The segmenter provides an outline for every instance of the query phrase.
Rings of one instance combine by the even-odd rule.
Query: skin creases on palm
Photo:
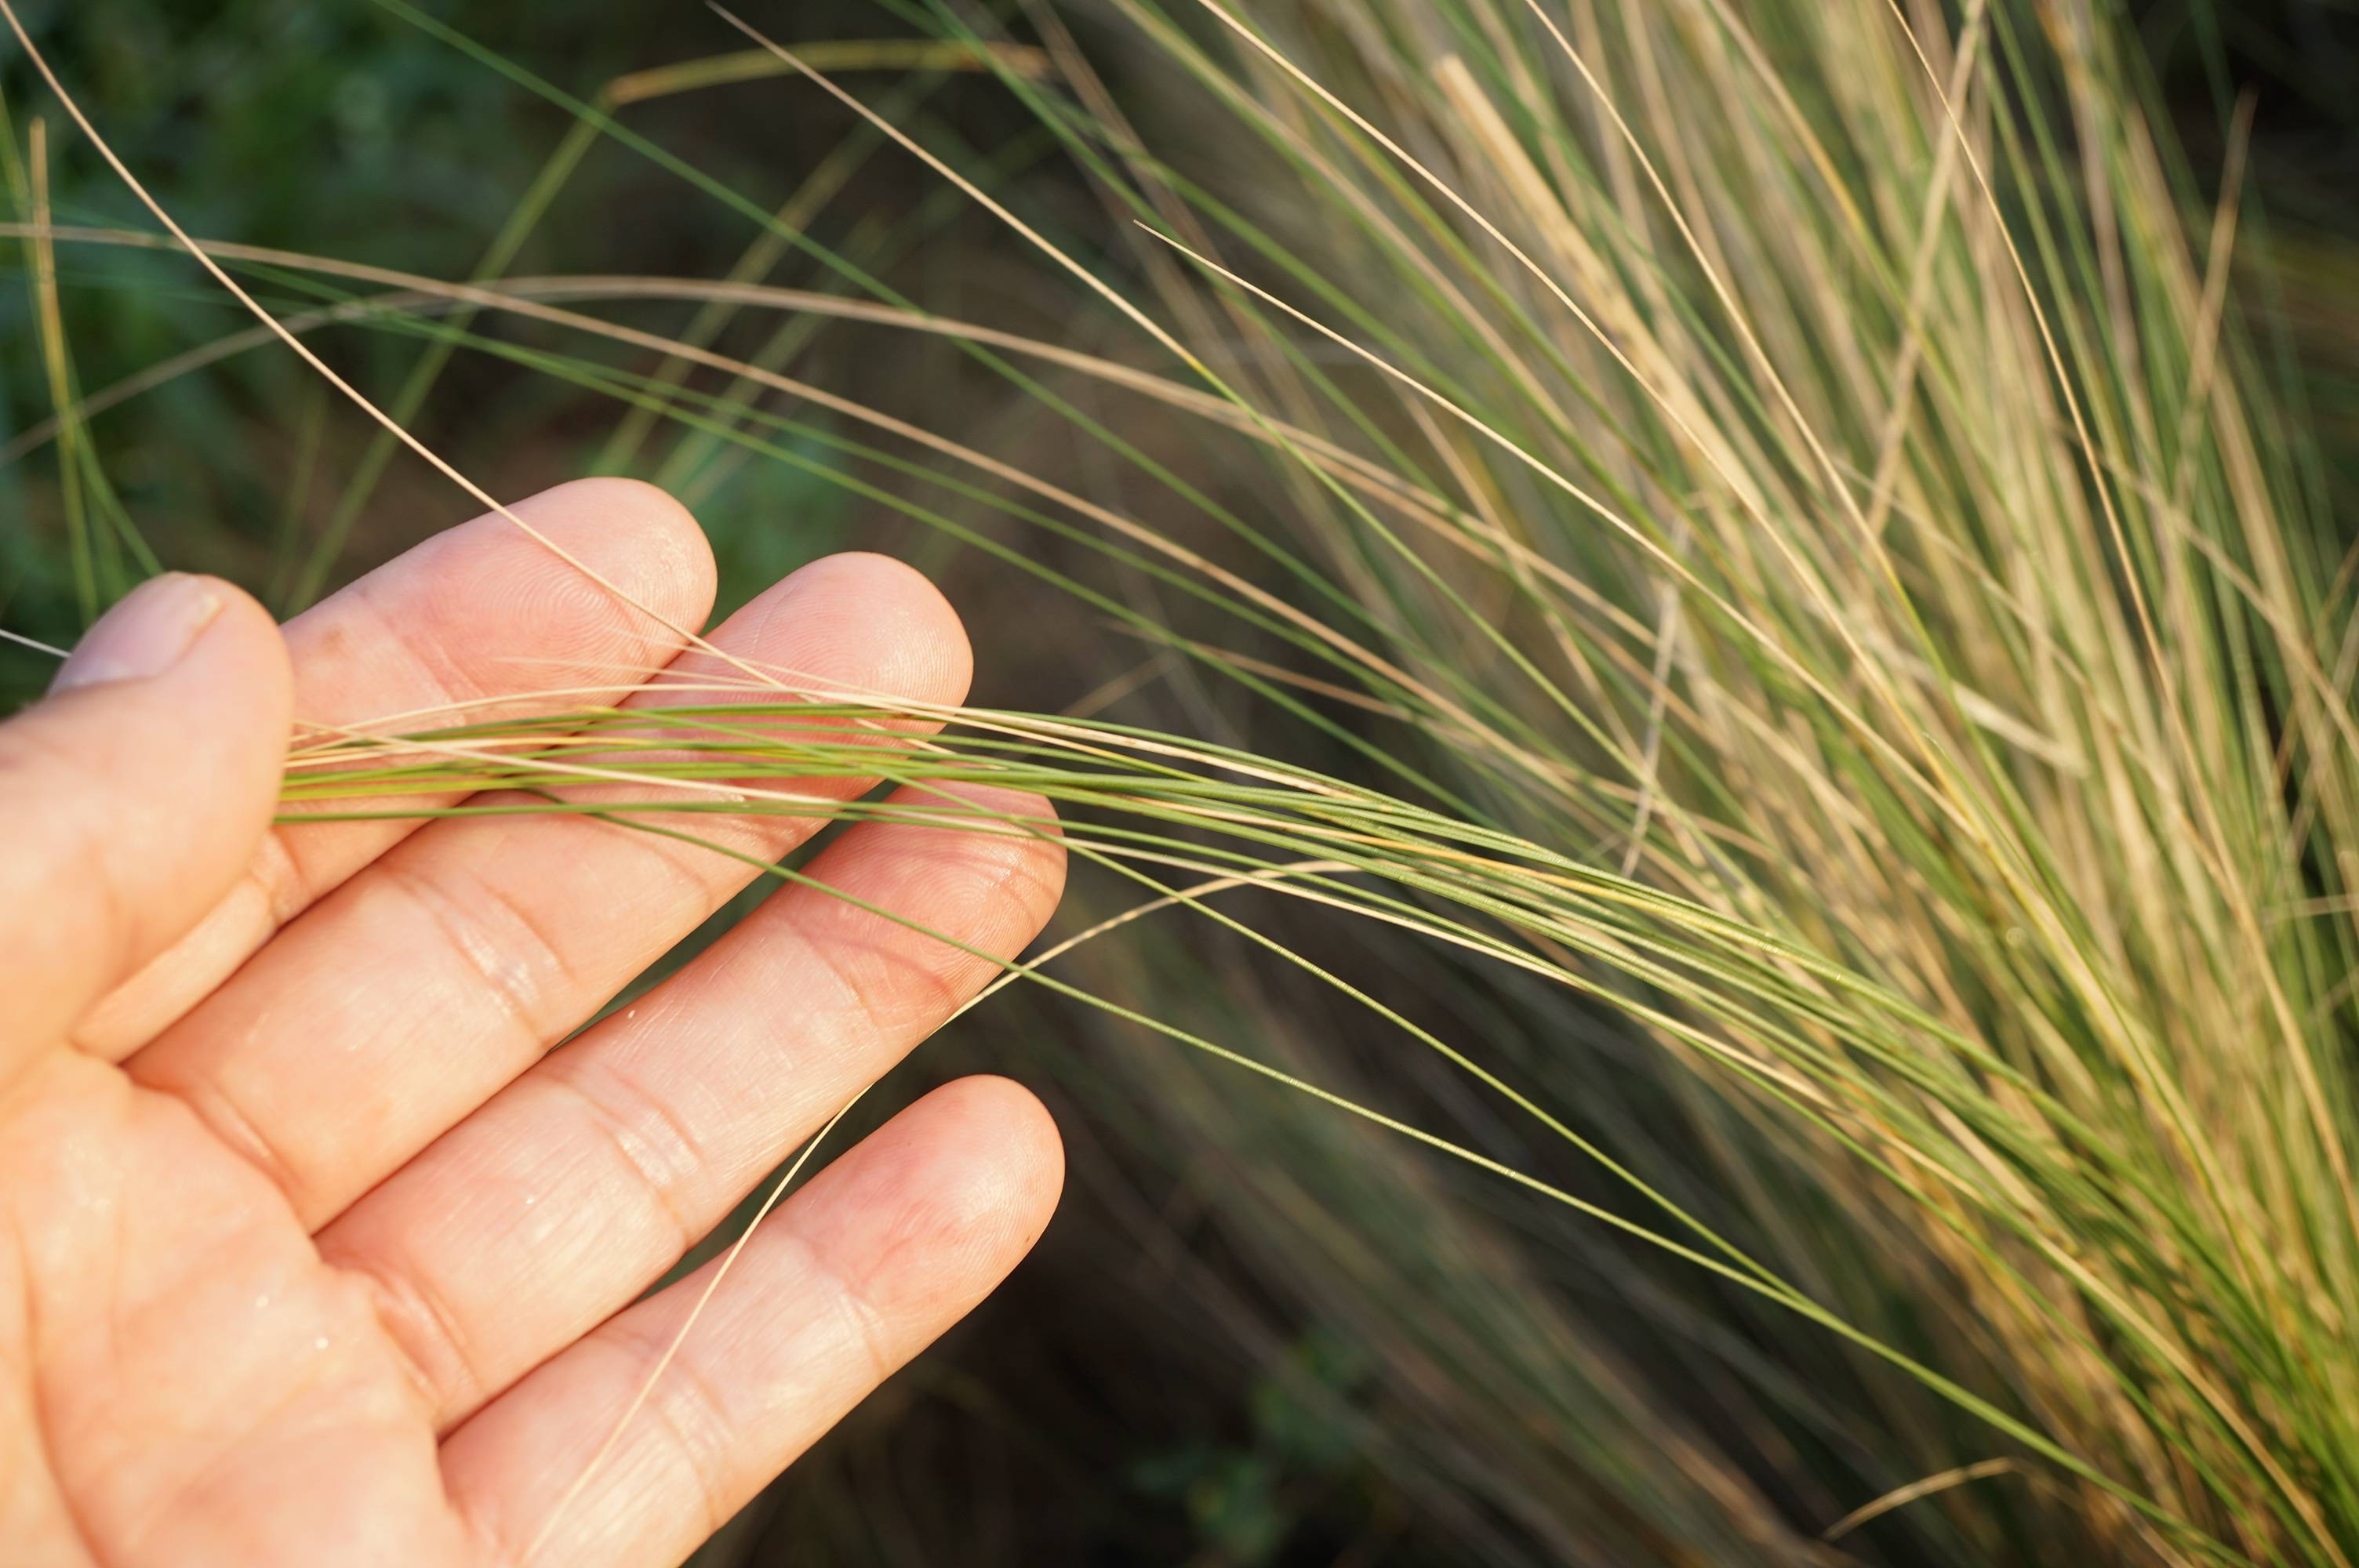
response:
[[[972,659],[955,613],[916,573],[876,556],[832,557],[802,569],[696,642],[713,593],[711,561],[693,521],[647,486],[603,480],[563,486],[516,509],[606,587],[496,516],[441,535],[281,629],[227,584],[170,576],[139,589],[91,633],[48,700],[0,728],[0,782],[14,825],[0,946],[0,1532],[12,1563],[667,1563],[680,1558],[875,1384],[987,1292],[1038,1237],[1062,1180],[1057,1134],[1031,1096],[1002,1079],[963,1079],[924,1098],[796,1191],[751,1240],[683,1337],[715,1265],[643,1302],[636,1299],[799,1143],[984,984],[1039,930],[1061,892],[1062,857],[1049,838],[899,821],[865,822],[634,1006],[574,1033],[614,993],[819,824],[789,816],[698,816],[702,846],[578,813],[271,824],[290,731],[489,701],[556,712],[734,665],[778,668],[936,706],[962,699]],[[976,790],[986,810],[1045,817],[1040,800]]]

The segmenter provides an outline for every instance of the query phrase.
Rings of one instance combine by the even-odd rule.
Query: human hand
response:
[[[469,1564],[520,1562],[671,1341],[703,1278],[631,1304],[791,1149],[993,976],[993,965],[808,887],[789,886],[643,1000],[548,1051],[755,874],[740,860],[587,816],[518,816],[270,827],[291,719],[343,725],[511,692],[550,691],[540,712],[621,698],[647,668],[730,673],[495,516],[437,536],[279,631],[254,601],[210,579],[166,579],[144,587],[84,639],[49,699],[0,728],[0,1558],[12,1564]],[[570,1564],[667,1563],[681,1558],[852,1405],[993,1288],[1043,1229],[1062,1180],[1059,1140],[1038,1103],[1006,1081],[971,1078],[930,1094],[793,1195],[757,1234],[594,1477],[560,1514],[535,1560]],[[795,574],[710,635],[735,658],[925,703],[962,699],[971,655],[953,612],[921,578],[880,557],[842,556]],[[1014,956],[1043,924],[1061,888],[1062,857],[1043,838],[898,822],[861,825],[822,852],[812,876],[987,952]],[[713,595],[711,556],[686,514],[647,486],[585,481],[517,507],[536,528],[673,625],[701,625]],[[698,816],[693,831],[769,860],[816,828],[808,819]],[[1044,815],[1043,803],[995,791],[994,806]]]

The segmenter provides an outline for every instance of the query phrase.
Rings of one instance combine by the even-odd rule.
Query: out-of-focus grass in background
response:
[[[1068,1206],[1038,1257],[977,1319],[891,1384],[709,1550],[716,1563],[1664,1563],[2045,1561],[2087,1545],[2045,1533],[2037,1481],[1996,1463],[1930,1510],[1899,1510],[1823,1548],[1812,1539],[1860,1503],[1912,1480],[1911,1454],[1949,1444],[1960,1465],[2003,1451],[1910,1387],[1515,1192],[1386,1153],[1364,1128],[1190,1065],[1136,1071],[1137,1039],[1016,991],[922,1051],[906,1085],[979,1066],[1016,1070],[1049,1094],[1075,1153]],[[79,0],[27,15],[90,109],[192,232],[457,279],[473,274],[573,127],[571,118],[371,5]],[[1052,710],[1148,688],[1161,722],[1242,745],[1273,743],[1260,718],[1070,604],[1015,591],[1010,576],[788,467],[662,429],[618,443],[616,407],[513,362],[460,353],[411,421],[425,440],[503,496],[600,469],[652,476],[690,498],[720,553],[729,602],[805,560],[852,545],[900,553],[944,578],[979,646],[979,702]],[[405,460],[360,491],[377,437],[280,351],[262,348],[147,394],[92,423],[92,467],[157,555],[249,582],[289,608],[468,513],[464,499]],[[2348,497],[2359,433],[2350,168],[2359,161],[2353,17],[2329,0],[2276,5],[2142,8],[2138,23],[2201,179],[2216,178],[2236,93],[2259,87],[2251,166],[2278,267],[2239,281],[2240,303],[2295,356],[2332,482]],[[630,104],[624,120],[758,203],[783,204],[848,146],[860,150],[806,226],[935,311],[1056,340],[1073,329],[1074,295],[935,179],[809,89],[770,78]],[[1465,970],[1419,943],[1345,926],[1297,941],[1408,1016],[1519,1062],[1576,1044],[1600,1065],[1592,1098],[1566,1113],[1636,1146],[1748,1130],[1667,1080],[1610,1068],[1640,1046],[1559,989]],[[788,344],[796,373],[1140,508],[1156,503],[942,341],[832,328]],[[622,146],[594,143],[505,272],[722,277],[757,234]],[[895,70],[845,79],[1036,223],[1129,279],[1139,264],[1082,173],[990,77]],[[1288,983],[1277,964],[1191,922],[1085,954],[1089,983],[1144,1008],[1187,1007],[1194,1028],[1333,1065],[1367,1014]],[[91,391],[247,325],[181,258],[60,246],[58,289],[72,377]],[[570,7],[440,5],[435,13],[570,92],[744,44],[700,8],[593,0]],[[10,626],[62,643],[75,636],[92,594],[67,546],[57,447],[0,469],[0,590]],[[1,295],[0,441],[50,414],[27,254]],[[796,45],[909,37],[892,12],[854,0],[749,7],[750,19]],[[56,221],[145,228],[90,156],[49,127]],[[333,361],[389,402],[430,346],[411,334],[349,327],[320,339]],[[1449,1074],[1371,1057],[1391,1091],[1480,1136],[1492,1113]],[[1182,106],[1156,56],[1118,49],[1100,59],[1118,102],[1147,119]],[[14,60],[0,71],[18,137],[47,106]],[[1178,464],[1196,451],[1189,432],[1146,422],[1124,434]],[[746,359],[771,350],[777,318],[733,321],[722,341]],[[649,302],[606,312],[677,335],[694,308]],[[1782,1205],[1797,1228],[1835,1225],[1799,1178]],[[0,654],[10,699],[38,689],[44,666]],[[768,281],[834,287],[821,268],[787,254]],[[1871,1411],[1921,1440],[1877,1453]],[[529,349],[536,329],[506,321],[484,330]]]

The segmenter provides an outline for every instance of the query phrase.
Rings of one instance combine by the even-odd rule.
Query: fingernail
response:
[[[179,660],[217,615],[223,601],[207,580],[183,573],[170,573],[147,580],[124,598],[92,627],[60,668],[50,690],[54,693],[105,683],[148,678],[160,674]]]

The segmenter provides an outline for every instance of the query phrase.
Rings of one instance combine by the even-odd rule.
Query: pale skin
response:
[[[865,1394],[996,1286],[1048,1224],[1063,1173],[1058,1136],[1036,1099],[1006,1080],[971,1077],[924,1097],[794,1192],[759,1229],[589,1484],[558,1508],[675,1336],[705,1278],[637,1298],[782,1159],[995,976],[993,963],[807,888],[788,888],[631,1008],[576,1028],[755,874],[743,861],[585,816],[270,825],[292,725],[347,724],[499,694],[573,689],[543,711],[627,699],[650,669],[738,674],[684,637],[711,610],[713,567],[695,523],[658,492],[621,481],[582,481],[516,508],[618,597],[496,515],[440,535],[283,628],[228,584],[184,577],[147,586],[83,642],[52,695],[0,733],[0,1552],[11,1565],[515,1564],[661,1564],[680,1559]],[[933,705],[963,698],[971,656],[955,613],[917,573],[876,556],[842,556],[799,572],[704,636],[738,661]],[[1043,925],[1061,889],[1062,858],[1044,836],[874,822],[826,848],[812,875],[989,954],[1014,957]],[[768,860],[817,829],[810,819],[701,816],[695,830]],[[1039,817],[1043,803],[995,791],[991,807]]]

